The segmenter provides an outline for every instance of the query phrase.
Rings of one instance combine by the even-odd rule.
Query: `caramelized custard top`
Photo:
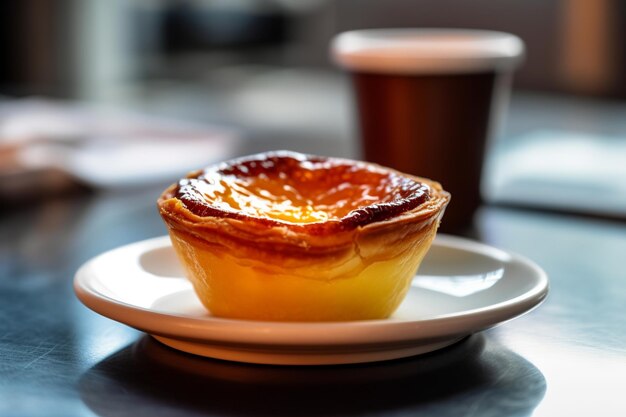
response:
[[[365,163],[332,158],[317,157],[289,152],[271,152],[235,160],[208,168],[179,181],[175,194],[188,210],[199,216],[225,217],[254,220],[271,225],[287,224],[303,226],[324,224],[333,224],[342,228],[351,228],[390,218],[419,206],[430,198],[430,187],[398,173]]]

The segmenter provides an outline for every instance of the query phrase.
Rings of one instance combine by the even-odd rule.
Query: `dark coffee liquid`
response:
[[[492,73],[441,75],[402,75],[353,73],[359,116],[360,130],[365,159],[408,173],[439,181],[452,196],[441,226],[442,231],[458,231],[470,225],[473,215],[480,203],[480,180],[486,140],[488,134],[490,113],[496,75]]]

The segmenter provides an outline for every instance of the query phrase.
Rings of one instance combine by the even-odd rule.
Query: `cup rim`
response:
[[[331,55],[336,64],[350,71],[399,74],[445,74],[492,71],[501,72],[513,70],[524,59],[525,49],[523,41],[518,37],[509,33],[487,30],[440,28],[386,28],[349,31],[336,35],[331,44]]]

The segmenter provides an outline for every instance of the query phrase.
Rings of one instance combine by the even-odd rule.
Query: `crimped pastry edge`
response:
[[[402,175],[429,186],[431,192],[429,200],[411,210],[386,220],[373,222],[352,229],[323,234],[311,234],[302,225],[284,222],[279,225],[270,225],[224,217],[204,217],[196,215],[186,208],[183,203],[174,196],[177,184],[173,184],[164,191],[157,203],[159,211],[167,226],[178,234],[185,236],[191,244],[217,250],[225,250],[229,253],[240,258],[282,262],[288,261],[300,265],[312,261],[320,263],[324,257],[329,264],[340,263],[356,253],[362,258],[373,257],[391,257],[406,249],[403,242],[410,241],[411,237],[423,230],[429,229],[433,222],[439,222],[451,197],[436,181],[401,173],[392,169],[369,163],[364,163]]]

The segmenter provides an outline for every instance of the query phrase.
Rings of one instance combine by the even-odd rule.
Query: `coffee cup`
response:
[[[508,99],[513,71],[523,58],[524,44],[517,36],[501,32],[455,29],[373,29],[346,32],[334,37],[331,50],[335,62],[349,72],[354,87],[358,124],[363,158],[405,172],[439,181],[453,195],[442,224],[442,231],[460,232],[471,225],[474,213],[481,203],[480,184],[484,155],[487,143],[496,130]]]

